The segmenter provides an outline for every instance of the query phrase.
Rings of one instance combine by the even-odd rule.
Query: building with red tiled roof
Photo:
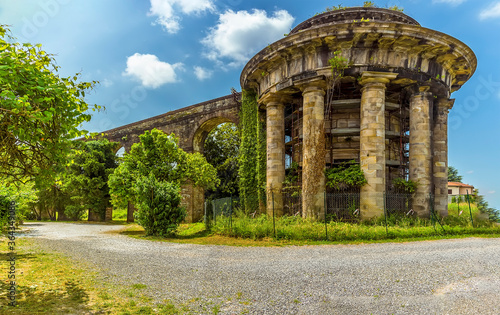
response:
[[[474,192],[474,186],[471,185],[458,182],[448,182],[448,197],[450,201],[453,196],[464,195],[468,195],[466,194],[472,195]]]

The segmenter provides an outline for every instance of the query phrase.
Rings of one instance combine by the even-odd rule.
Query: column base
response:
[[[360,215],[363,220],[367,220],[379,217],[384,215],[384,192],[365,192],[361,191],[360,196]]]

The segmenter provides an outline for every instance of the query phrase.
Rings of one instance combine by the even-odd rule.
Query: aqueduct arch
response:
[[[203,147],[207,136],[214,128],[223,123],[232,123],[238,126],[238,120],[235,120],[235,117],[223,116],[216,116],[218,117],[209,118],[202,122],[198,128],[195,132],[192,140],[193,152],[198,152],[203,153],[204,150]]]
[[[110,141],[118,142],[117,149],[124,147],[126,152],[129,152],[133,144],[139,142],[139,135],[143,134],[146,130],[159,129],[169,134],[174,132],[179,139],[179,146],[188,153],[199,152],[203,153],[203,145],[207,135],[213,128],[222,123],[226,122],[239,123],[239,94],[234,94],[197,104],[116,128],[102,132],[102,135]],[[184,185],[182,188],[183,204],[186,208],[188,214],[185,221],[194,222],[201,220],[203,216],[204,190],[190,185]],[[128,219],[130,221],[134,219],[131,214],[133,207],[130,208]]]

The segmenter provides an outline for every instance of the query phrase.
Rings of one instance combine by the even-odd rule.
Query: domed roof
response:
[[[414,25],[420,25],[416,20],[401,12],[395,10],[371,7],[353,7],[349,8],[341,9],[326,12],[315,16],[301,23],[289,33],[292,34],[308,29],[331,24],[340,24],[365,21],[368,22],[375,22],[396,23]]]

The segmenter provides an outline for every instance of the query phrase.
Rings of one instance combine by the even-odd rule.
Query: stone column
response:
[[[266,106],[266,145],[267,157],[266,176],[267,212],[268,216],[273,214],[273,209],[276,216],[283,216],[283,201],[282,188],[285,177],[285,153],[284,107],[283,100],[277,94],[268,94],[262,101]]]
[[[362,73],[362,78],[360,84],[363,85],[362,92],[360,115],[360,165],[368,183],[361,187],[360,198],[360,212],[363,219],[368,219],[379,216],[384,215],[384,196],[386,185],[386,164],[385,113],[385,100],[386,84],[397,77],[397,73],[375,72],[369,72],[367,71]]]
[[[324,123],[324,101],[325,91],[323,81],[316,81],[303,86],[303,158],[302,181],[302,209],[304,218],[324,219],[325,187],[325,146]]]
[[[432,93],[428,92],[429,87],[420,87],[420,90],[413,95],[410,100],[410,135],[409,139],[410,147],[409,151],[410,159],[409,166],[410,180],[417,182],[417,186],[413,202],[413,210],[421,217],[430,217],[430,202],[429,198],[432,191],[432,158],[431,125],[432,127],[431,117],[432,103],[433,105]]]
[[[187,183],[182,185],[181,186],[181,206],[185,207],[186,211],[186,217],[184,221],[187,223],[194,223],[202,220],[204,213],[204,188],[194,186],[192,183]]]
[[[448,118],[448,112],[453,106],[455,100],[450,100],[446,98],[439,98],[436,105],[433,132],[433,166],[434,196],[434,210],[442,216],[448,216],[448,178],[447,174],[448,162],[448,136],[447,132]]]

